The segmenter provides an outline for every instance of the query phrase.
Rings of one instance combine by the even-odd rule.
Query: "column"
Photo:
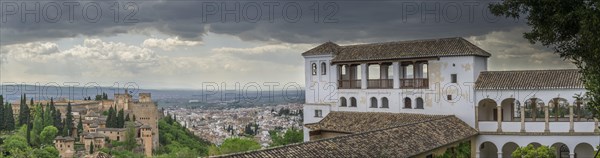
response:
[[[525,127],[525,110],[524,106],[522,106],[520,107],[521,115],[520,113],[521,119],[521,132],[526,132]]]
[[[595,122],[594,128],[595,126],[594,131],[596,133],[600,132],[600,130],[597,128],[599,124],[598,123],[598,119],[596,118],[594,118],[594,124]]]
[[[476,137],[471,137],[470,142],[471,151],[477,151],[475,152],[470,152],[471,154],[471,156],[469,157],[474,158],[479,157],[479,148],[477,146]]]
[[[497,132],[502,132],[502,110],[501,106],[497,106],[497,119],[498,125]]]
[[[550,132],[549,127],[549,106],[545,105],[546,106],[542,106],[544,107],[545,119],[545,128],[544,132]]]
[[[569,132],[572,133],[574,132],[574,120],[573,116],[574,114],[573,109],[573,105],[569,105],[569,115],[570,127]]]
[[[400,79],[399,81],[400,75],[400,66],[399,62],[393,62],[392,68],[393,72],[393,88],[395,89],[399,89],[400,85]]]
[[[361,78],[361,89],[367,89],[367,85],[368,73],[368,65],[364,63],[360,65],[361,67],[361,72],[362,70],[361,75],[362,73]]]
[[[478,106],[475,106],[475,129],[479,131],[479,123],[478,116],[479,118],[478,113]]]
[[[500,149],[497,153],[498,154],[498,158],[504,158],[502,157],[502,153]],[[501,148],[500,148],[501,149]]]
[[[574,152],[570,152],[569,155],[570,158],[575,158],[575,153]]]

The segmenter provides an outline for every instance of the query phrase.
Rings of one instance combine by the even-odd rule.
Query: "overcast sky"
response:
[[[534,45],[523,39],[522,34],[530,29],[524,19],[515,20],[495,17],[488,13],[487,6],[491,1],[438,1],[382,0],[362,2],[357,0],[311,1],[234,1],[157,0],[145,1],[95,1],[71,2],[46,0],[39,2],[39,9],[33,1],[10,1],[3,1],[0,11],[0,76],[1,82],[36,83],[43,85],[49,83],[79,82],[82,86],[90,82],[95,82],[103,86],[111,86],[115,83],[136,82],[140,88],[174,89],[200,89],[203,82],[249,83],[278,82],[283,84],[293,82],[303,85],[303,59],[301,53],[324,42],[331,41],[341,45],[363,43],[453,37],[463,37],[492,54],[489,60],[489,70],[510,70],[575,68],[570,62],[564,61],[550,49],[540,45]]]

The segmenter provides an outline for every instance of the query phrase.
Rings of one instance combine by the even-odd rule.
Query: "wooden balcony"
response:
[[[393,79],[370,79],[366,82],[368,83],[367,86],[368,89],[392,89],[393,87]]]
[[[361,80],[338,80],[338,89],[361,89]]]
[[[429,84],[429,82],[428,78],[409,78],[407,79],[400,79],[400,88],[403,89],[424,89],[428,88]]]

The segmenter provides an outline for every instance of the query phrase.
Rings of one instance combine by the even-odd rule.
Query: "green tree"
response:
[[[464,142],[460,142],[458,146],[449,148],[442,154],[440,155],[435,155],[436,158],[469,158],[471,155],[471,148],[469,140]]]
[[[31,135],[32,136],[31,140],[31,144],[37,146],[41,145],[41,142],[39,138],[39,134],[40,134],[44,127],[43,117],[42,115],[43,113],[42,108],[40,104],[39,104],[35,106],[34,115],[33,127],[31,131],[32,132]]]
[[[531,144],[530,144],[525,147],[519,147],[510,155],[513,157],[532,158],[555,158],[555,149],[552,147],[545,146],[541,146],[536,148]]]
[[[4,111],[4,126],[5,130],[10,131],[14,130],[15,128],[15,121],[13,115],[12,105],[9,103],[7,103],[3,106],[5,106],[5,109],[9,109]]]
[[[94,146],[93,142],[91,142],[90,147],[89,154],[93,154],[94,152]]]
[[[281,137],[277,131],[269,131],[270,137],[272,141],[273,142],[269,145],[272,147],[297,143],[303,142],[303,131],[292,128],[291,128],[287,130],[286,131]]]
[[[125,123],[124,117],[124,113],[123,109],[120,109],[118,112],[117,118],[116,120],[117,128],[123,128],[124,126],[124,121]]]
[[[62,130],[63,132],[63,125],[61,115],[62,115],[59,109],[56,109],[53,99],[52,97],[50,100],[50,107],[52,114],[53,118],[53,126],[54,126],[58,129],[59,133],[59,135],[63,135]]]
[[[46,107],[46,111],[45,109],[43,117],[44,125],[44,127],[49,126],[53,126],[54,124],[54,111],[55,109],[50,106],[51,105],[47,103],[45,107]]]
[[[257,150],[261,148],[260,144],[256,141],[252,139],[248,138],[241,138],[237,137],[235,138],[231,138],[225,139],[223,143],[218,148],[218,153],[221,154],[226,154],[235,153],[253,150]]]
[[[106,126],[109,128],[115,128],[116,126],[115,121],[116,123],[116,117],[114,108],[111,106],[108,111],[108,114],[106,122]]]
[[[46,126],[42,131],[39,136],[42,144],[46,144],[47,145],[52,144],[54,139],[57,135],[58,133],[58,129],[56,127],[52,126]]]
[[[42,148],[33,149],[32,154],[33,152],[33,157],[38,158],[57,158],[59,157],[59,153],[57,149],[53,146],[46,146]]]
[[[73,120],[72,107],[70,102],[68,102],[67,108],[66,119],[65,117],[64,127],[66,132],[62,134],[64,135],[62,136],[71,136],[72,134],[73,124]]]
[[[133,118],[134,123],[136,121],[136,117],[134,113]]]
[[[32,149],[31,148],[28,144],[26,138],[25,138],[21,135],[20,135],[17,134],[9,136],[5,141],[4,139],[4,145],[3,143],[2,148],[6,151],[10,152],[12,157],[18,157],[18,156],[28,152]]]
[[[131,122],[128,122],[127,125],[127,130],[125,134],[124,146],[126,150],[132,151],[138,145],[136,141],[136,133],[135,124]]]
[[[5,120],[4,113],[5,115],[4,111],[5,107],[4,104],[4,100],[2,95],[0,95],[0,131],[4,131],[6,127],[5,128],[5,123],[6,125],[4,118]]]
[[[194,151],[194,157],[202,157],[208,155],[207,150],[209,142],[198,137],[178,123],[174,122],[171,124],[167,123],[167,117],[163,117],[158,121],[159,133],[159,141],[160,145],[158,149],[156,150],[156,154],[160,156],[157,157],[174,157],[175,153],[181,152],[185,153],[188,151]],[[185,154],[179,154],[182,155],[187,155]],[[190,150],[185,149],[189,148]]]
[[[552,47],[555,53],[559,54],[562,58],[570,60],[577,66],[582,74],[582,79],[587,90],[587,106],[594,115],[594,117],[600,119],[600,44],[600,16],[600,1],[588,1],[584,0],[574,1],[547,1],[525,0],[506,0],[498,4],[494,4],[489,6],[492,13],[498,16],[503,16],[513,18],[518,18],[522,16],[526,16],[527,24],[532,27],[531,31],[524,33],[524,37],[533,43],[538,42],[545,46]]]
[[[19,124],[18,124],[19,126],[24,125],[28,125],[29,123],[30,114],[30,110],[26,103],[26,94],[23,94],[23,95],[20,102],[19,119],[18,117]]]

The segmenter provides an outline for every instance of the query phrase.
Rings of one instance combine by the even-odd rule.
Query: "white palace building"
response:
[[[460,143],[471,143],[471,157],[490,158],[509,158],[518,146],[541,145],[555,147],[557,158],[592,158],[595,153],[594,148],[600,144],[600,133],[597,122],[585,108],[586,102],[576,97],[586,94],[579,71],[569,69],[551,70],[488,71],[488,58],[492,55],[462,38],[444,38],[440,39],[405,41],[341,46],[331,42],[327,42],[303,53],[305,64],[306,102],[304,106],[304,143],[232,155],[227,155],[234,157],[432,157],[456,146]]]

